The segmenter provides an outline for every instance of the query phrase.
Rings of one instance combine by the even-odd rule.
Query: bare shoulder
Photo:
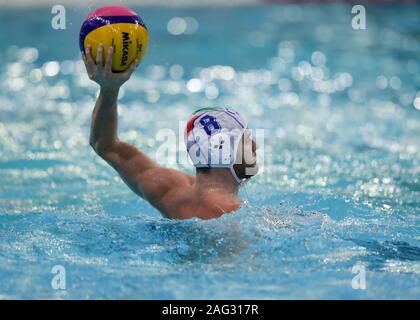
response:
[[[163,198],[164,211],[168,217],[178,219],[189,219],[193,217],[197,217],[203,219],[209,219],[218,218],[224,214],[233,212],[239,209],[241,205],[241,201],[234,201],[229,197],[224,194],[216,193],[218,194],[197,195],[194,189],[194,186],[179,186],[181,187],[171,189]]]
[[[155,167],[144,171],[139,178],[141,182],[141,192],[146,200],[148,201],[164,215],[169,218],[180,219],[189,219],[193,217],[198,217],[204,219],[216,218],[226,213],[236,211],[240,206],[239,202],[232,201],[232,198],[222,193],[210,193],[198,196],[195,189],[195,177],[178,170],[159,167]]]
[[[155,185],[161,188],[179,186],[179,187],[184,186],[192,186],[195,181],[195,177],[179,170],[167,168],[158,167],[154,167],[147,170],[141,173],[142,180],[146,182],[150,185]]]
[[[189,196],[193,187],[195,181],[195,177],[179,170],[159,167],[154,167],[142,172],[137,179],[140,191],[144,198],[164,214],[171,217],[170,212],[173,212],[173,209],[177,207],[179,208],[183,206],[182,204],[190,202],[192,197]]]
[[[179,185],[176,187],[172,188],[166,193],[162,199],[161,204],[162,206],[160,210],[163,214],[169,218],[180,219],[188,219],[196,216],[197,208],[197,200],[194,194],[193,186],[189,185]]]

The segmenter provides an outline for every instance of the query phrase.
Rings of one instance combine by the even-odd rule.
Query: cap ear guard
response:
[[[234,169],[234,168],[233,164],[229,169],[230,169],[231,173],[239,185],[242,186],[249,180],[245,178],[242,178],[242,179],[238,177]]]
[[[233,153],[234,151],[234,158],[235,158],[233,162],[230,166],[229,168],[231,172],[231,173],[240,186],[242,186],[247,180],[246,178],[242,178],[242,179],[238,177],[234,169],[234,165],[238,162],[236,162],[236,157],[238,152],[238,148],[240,144],[242,134],[246,130],[244,129],[241,134],[236,140],[234,146]],[[242,163],[242,158],[241,161]]]

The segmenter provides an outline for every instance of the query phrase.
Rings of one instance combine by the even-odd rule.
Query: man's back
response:
[[[178,170],[163,168],[156,168],[145,173],[141,178],[145,181],[142,185],[143,191],[143,197],[147,200],[164,215],[169,218],[182,219],[187,219],[197,217],[204,219],[208,219],[220,217],[221,215],[239,209],[240,203],[234,199],[224,190],[208,188],[204,190],[197,189],[196,177]],[[158,188],[162,192],[155,192]]]

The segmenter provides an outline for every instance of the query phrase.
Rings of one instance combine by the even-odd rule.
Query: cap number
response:
[[[199,121],[205,131],[206,131],[207,135],[211,136],[212,132],[211,133],[212,128],[214,130],[222,129],[220,125],[214,117],[209,115],[204,115]]]

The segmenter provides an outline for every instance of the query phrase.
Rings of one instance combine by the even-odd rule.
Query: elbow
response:
[[[102,145],[96,141],[91,139],[89,143],[91,147],[97,155],[101,156],[103,155],[105,151]]]
[[[91,138],[89,142],[90,145],[93,150],[97,153],[98,147],[97,142]]]
[[[89,143],[92,148],[95,152],[96,154],[103,158],[105,158],[105,154],[109,152],[112,149],[113,143],[104,143],[100,141],[93,140],[91,139]]]

